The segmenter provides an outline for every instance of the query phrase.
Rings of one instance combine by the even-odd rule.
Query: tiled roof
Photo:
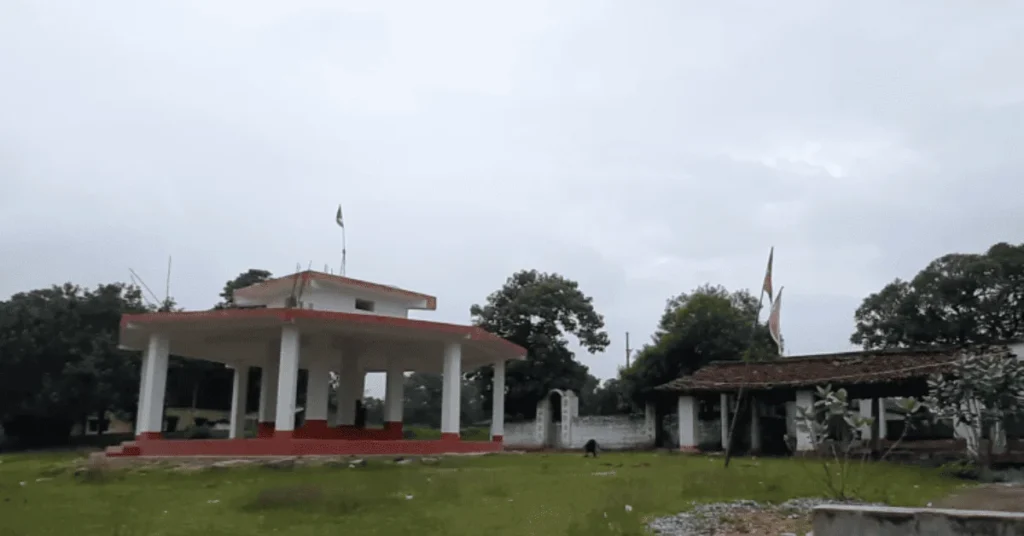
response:
[[[953,350],[904,350],[894,350],[817,355],[787,358],[758,362],[714,362],[700,369],[692,375],[683,377],[658,387],[657,390],[683,392],[705,392],[728,391],[744,388],[754,390],[784,387],[806,387],[825,384],[846,385],[882,383],[918,378],[925,378],[934,373],[949,370],[957,356]]]

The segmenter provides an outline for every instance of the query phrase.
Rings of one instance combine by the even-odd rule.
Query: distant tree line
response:
[[[533,419],[537,402],[554,389],[570,389],[580,394],[581,414],[619,414],[639,411],[645,401],[656,400],[653,388],[717,360],[773,359],[775,349],[764,324],[750,331],[757,311],[757,298],[746,290],[730,291],[717,285],[705,285],[668,299],[651,340],[640,348],[631,366],[620,368],[615,378],[599,382],[568,345],[570,335],[587,354],[602,353],[610,344],[603,317],[576,282],[558,274],[524,270],[512,274],[498,290],[470,309],[473,324],[527,349],[527,359],[507,365],[506,413],[511,418]],[[177,310],[172,299],[156,305],[146,303],[138,286],[110,282],[90,289],[67,283],[19,293],[0,302],[0,421],[6,434],[29,446],[64,443],[75,425],[108,412],[130,422],[136,415],[140,359],[117,347],[118,331],[122,314]],[[854,315],[855,330],[850,340],[866,348],[907,347],[988,343],[1024,337],[1024,246],[999,243],[983,254],[949,254],[934,260],[909,281],[896,280],[865,299]],[[171,356],[166,399],[169,406],[229,409],[232,373],[220,364]],[[407,378],[404,405],[406,422],[428,426],[440,425],[441,376],[416,373]],[[490,419],[492,368],[486,367],[464,373],[462,419],[468,424]],[[273,277],[269,270],[249,269],[226,283],[215,308],[234,308],[232,291]],[[365,403],[369,422],[382,418],[382,401],[370,397]],[[257,405],[259,381],[250,381],[249,407]],[[671,410],[669,400],[659,400],[662,412]]]

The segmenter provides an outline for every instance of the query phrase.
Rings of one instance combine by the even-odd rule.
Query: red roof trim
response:
[[[322,272],[309,270],[272,279],[236,290],[235,294],[245,298],[251,293],[274,287],[284,282],[291,286],[293,280],[297,275],[302,277],[304,281],[313,280],[352,286],[375,292],[379,292],[409,299],[424,300],[426,304],[425,310],[436,310],[436,297],[429,295],[380,284]]]
[[[295,320],[320,320],[335,321],[366,325],[425,330],[465,337],[475,341],[496,343],[520,357],[525,356],[527,352],[524,348],[478,327],[387,316],[302,309],[268,308],[233,308],[220,310],[129,314],[122,315],[120,324],[122,329],[129,323],[142,324],[157,324],[201,320],[244,320],[267,319],[288,322]]]

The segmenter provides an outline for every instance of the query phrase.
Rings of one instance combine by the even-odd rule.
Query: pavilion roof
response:
[[[234,291],[234,296],[246,299],[257,299],[267,295],[290,290],[295,284],[297,279],[303,283],[322,283],[372,292],[378,294],[382,294],[403,300],[409,300],[422,302],[422,306],[412,308],[428,310],[436,310],[437,298],[433,296],[403,289],[394,286],[371,282],[323,272],[308,270],[257,283]]]
[[[928,377],[933,374],[951,370],[956,357],[955,351],[950,349],[911,350],[906,349],[854,352],[803,356],[756,362],[714,362],[698,370],[692,375],[679,378],[656,388],[662,391],[704,393],[735,391],[741,388],[753,390],[766,390],[780,388],[798,388],[829,384],[836,385],[858,385],[891,383]]]
[[[121,317],[120,344],[125,349],[144,350],[150,333],[164,332],[171,338],[171,352],[176,355],[218,361],[218,348],[231,344],[257,345],[280,336],[281,325],[295,324],[301,332],[341,337],[346,340],[378,345],[382,344],[414,354],[447,341],[460,342],[464,349],[463,358],[476,362],[525,359],[526,349],[478,327],[389,316],[292,308],[229,308],[199,311],[128,314]]]

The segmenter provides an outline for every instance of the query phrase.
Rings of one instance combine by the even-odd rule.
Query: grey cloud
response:
[[[578,279],[606,316],[614,344],[604,356],[584,358],[597,374],[608,377],[623,360],[622,332],[630,331],[634,345],[647,340],[666,298],[705,282],[757,289],[769,246],[776,245],[776,283],[787,285],[783,325],[792,353],[845,349],[859,299],[894,277],[911,275],[927,261],[951,250],[980,250],[999,240],[1019,240],[1024,224],[1017,214],[1024,75],[1016,66],[1024,37],[1024,9],[1018,3],[866,2],[657,2],[634,6],[615,2],[550,2],[535,0],[500,7],[476,2],[178,2],[167,4],[116,2],[84,6],[7,1],[0,10],[0,250],[7,261],[0,268],[0,295],[71,279],[87,284],[124,278],[130,265],[153,281],[162,279],[168,253],[175,257],[174,294],[186,307],[210,307],[224,281],[252,266],[284,273],[298,264],[337,265],[338,237],[332,222],[335,203],[345,203],[352,275],[434,293],[439,296],[438,320],[467,322],[469,305],[481,301],[516,269],[537,267]]]

